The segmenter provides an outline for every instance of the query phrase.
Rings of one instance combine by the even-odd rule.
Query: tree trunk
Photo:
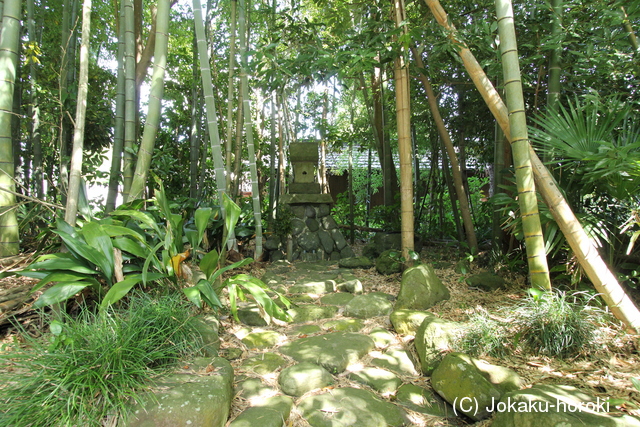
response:
[[[223,200],[223,195],[226,189],[225,171],[216,113],[215,100],[213,94],[213,86],[210,67],[210,60],[205,35],[200,0],[193,0],[193,4],[197,42],[203,88],[205,99],[206,114],[211,148],[211,154],[213,158],[219,203],[224,217]]]
[[[121,171],[122,156],[124,145],[125,84],[124,55],[125,45],[124,2],[120,2],[120,12],[117,14],[119,22],[118,29],[118,46],[117,59],[118,63],[117,72],[117,86],[115,116],[114,131],[114,138],[107,198],[105,205],[105,213],[109,213],[115,209],[116,201],[119,191],[119,187]]]
[[[398,145],[400,164],[401,223],[401,233],[402,251],[406,266],[412,266],[410,252],[414,249],[413,183],[411,148],[410,101],[408,71],[408,64],[405,58],[406,50],[402,49],[401,53],[395,60],[394,78],[395,78]],[[406,18],[403,0],[400,0],[394,3],[394,15],[396,28],[401,28]],[[406,27],[402,27],[405,35],[407,34]]]
[[[123,189],[122,194],[124,202],[128,200],[134,173],[134,165],[135,165],[133,152],[136,139],[137,105],[137,88],[135,78],[135,70],[136,62],[135,55],[136,45],[134,29],[134,23],[135,21],[133,4],[131,0],[121,0],[124,4],[124,39],[125,43],[124,47],[125,93],[124,141],[123,160]]]
[[[451,168],[455,190],[460,207],[467,243],[471,254],[476,254],[478,250],[478,245],[468,200],[467,193],[465,190],[460,167],[454,147],[439,110],[436,97],[426,73],[426,69],[420,55],[414,47],[413,54],[420,72],[419,77],[422,82],[426,92],[429,105],[436,127],[446,149],[449,160],[451,164]]]
[[[231,34],[229,52],[229,66],[228,89],[227,121],[226,138],[226,181],[227,191],[231,194],[233,157],[232,155],[233,147],[233,104],[234,82],[235,60],[236,40],[237,0],[231,0],[231,23],[230,30]],[[241,106],[237,108],[239,116]]]
[[[248,87],[248,73],[247,54],[248,45],[246,29],[247,25],[245,0],[240,0],[239,9],[239,23],[241,70],[241,83],[243,102],[243,108],[246,138],[249,158],[249,162],[252,190],[252,196],[255,226],[255,250],[254,259],[261,259],[263,250],[262,243],[262,223],[261,216],[260,197],[255,149],[253,134],[253,127],[251,115],[250,102]]]
[[[11,126],[14,90],[18,63],[18,54],[20,35],[21,2],[17,0],[5,0],[3,9],[2,30],[2,36],[0,40],[0,193],[0,243],[0,257],[16,255],[19,251],[19,229],[16,216],[15,206],[16,202],[14,193],[15,189],[14,176],[15,172],[13,154],[13,147],[11,131]]]
[[[538,157],[533,149],[529,146],[530,156],[538,188],[546,203],[582,267],[615,316],[630,328],[640,331],[640,313],[619,283],[600,255],[594,243],[585,232],[557,186],[555,181]],[[466,45],[457,39],[455,29],[447,23],[447,16],[437,0],[425,0],[437,20],[448,32],[449,36],[458,48],[459,54],[467,71],[505,134],[506,138],[511,142],[511,136],[507,108],[475,58]]]
[[[496,6],[504,75],[505,87],[511,132],[511,143],[518,195],[518,201],[521,216],[531,284],[535,287],[542,289],[551,290],[551,285],[546,255],[544,238],[539,216],[537,198],[529,151],[530,146],[527,129],[525,109],[519,64],[512,6],[510,0],[496,0]]]
[[[562,48],[558,42],[562,33],[562,19],[564,4],[564,0],[552,0],[552,27],[551,31],[553,36],[554,43],[557,43],[551,52],[549,60],[548,82],[547,101],[547,110],[555,110],[559,99],[561,86],[561,69],[560,60]]]
[[[82,183],[82,167],[86,111],[88,91],[88,82],[90,31],[91,6],[91,0],[84,0],[82,10],[82,33],[80,51],[80,68],[78,86],[77,104],[75,118],[75,124],[73,136],[73,145],[71,159],[67,201],[65,215],[65,221],[72,226],[75,226],[78,206],[78,200]]]
[[[199,121],[199,98],[198,75],[199,77],[198,68],[197,39],[194,33],[193,44],[193,53],[192,76],[193,78],[191,94],[192,103],[191,108],[191,123],[189,139],[190,141],[190,156],[189,169],[190,185],[189,198],[196,198],[198,194],[198,164],[200,156]]]
[[[158,0],[156,23],[156,39],[154,55],[154,64],[152,77],[148,112],[135,170],[128,201],[143,198],[146,186],[147,176],[149,172],[158,128],[160,123],[161,103],[164,90],[164,77],[167,59],[169,16],[170,5],[169,0]]]
[[[32,151],[32,186],[35,190],[35,197],[39,199],[44,199],[45,195],[44,190],[44,183],[42,145],[40,129],[40,115],[39,98],[37,94],[37,77],[36,75],[37,69],[34,61],[31,61],[29,66],[30,92],[30,111],[29,116],[31,120],[30,127],[30,136]],[[28,0],[27,5],[27,11],[28,17],[27,21],[28,29],[29,41],[35,44],[37,39],[36,32],[34,5],[34,0]]]

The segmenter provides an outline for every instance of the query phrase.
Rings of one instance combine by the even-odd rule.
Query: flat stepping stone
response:
[[[393,304],[387,299],[379,295],[373,294],[367,294],[365,295],[360,295],[355,297],[345,306],[344,311],[345,316],[367,319],[372,317],[385,316],[390,314],[393,309]]]
[[[281,427],[286,424],[289,419],[293,404],[293,400],[286,396],[275,396],[270,398],[265,399],[254,406],[245,410],[230,423],[228,427],[253,427],[257,426],[264,427]]]
[[[347,293],[331,293],[324,296],[320,298],[320,302],[325,305],[329,305],[344,306],[351,301],[354,297],[354,295]]]
[[[353,380],[369,386],[379,392],[384,394],[393,393],[402,385],[402,381],[393,373],[385,369],[370,367],[366,367],[358,371],[349,374],[349,378]]]
[[[389,370],[399,375],[408,376],[418,376],[419,374],[415,367],[413,359],[408,351],[400,349],[390,349],[383,354],[372,359],[371,364],[375,365],[375,366]]]
[[[333,389],[327,393],[311,396],[303,399],[298,403],[297,407],[304,419],[313,427],[397,427],[410,424],[403,409],[391,403],[382,400],[369,390],[350,388]]]
[[[211,370],[208,374],[178,373],[172,374],[158,380],[157,387],[142,397],[142,404],[134,406],[123,426],[130,427],[159,426],[208,426],[221,427],[225,425],[229,414],[233,391],[232,385],[234,376],[233,369],[227,360],[220,358],[213,358],[205,371]]]
[[[409,409],[421,413],[439,417],[456,417],[453,407],[446,402],[432,390],[426,389],[413,384],[404,384],[397,390],[396,397],[396,402]]]
[[[327,370],[320,366],[309,362],[303,362],[283,369],[279,376],[278,381],[283,392],[291,396],[299,397],[310,391],[328,386],[334,382],[332,375]]]
[[[264,384],[260,378],[247,378],[236,385],[235,390],[236,394],[240,394],[244,398],[248,400],[258,400],[265,399],[272,396],[277,393],[277,390]]]
[[[293,330],[293,334],[298,336],[303,335],[309,335],[317,333],[323,330],[322,329],[319,325],[311,324],[307,324],[309,325],[301,325],[297,327]]]
[[[336,288],[336,284],[335,280],[325,280],[321,281],[312,281],[298,284],[290,286],[288,290],[289,294],[324,294],[328,293],[335,292]]]
[[[343,372],[351,363],[355,363],[375,347],[374,341],[368,336],[356,333],[335,332],[322,335],[298,339],[284,345],[279,348],[280,352],[294,359],[299,362],[311,362],[322,366],[331,373],[335,374]]]
[[[326,322],[321,326],[325,329],[328,330],[346,332],[358,332],[363,329],[365,325],[363,321],[359,319],[341,319],[337,320],[331,320]]]
[[[242,340],[242,341],[248,348],[253,349],[262,349],[272,347],[287,338],[286,336],[278,332],[274,331],[263,331],[261,332],[253,332],[246,335]]]
[[[436,317],[432,313],[420,310],[400,309],[391,313],[390,320],[397,333],[401,335],[411,335],[415,336],[416,332],[426,317]]]
[[[333,318],[336,314],[338,310],[338,306],[320,306],[312,304],[306,304],[293,307],[286,312],[292,317],[294,323],[303,323],[328,318]]]
[[[283,357],[274,353],[263,353],[258,355],[252,356],[243,361],[242,366],[247,372],[253,373],[259,375],[263,375],[274,372],[282,367],[286,366],[288,364]]]

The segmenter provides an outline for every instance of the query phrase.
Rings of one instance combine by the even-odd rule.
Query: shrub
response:
[[[14,426],[101,425],[106,417],[113,417],[124,413],[125,405],[129,400],[138,401],[141,392],[148,388],[156,375],[172,367],[182,358],[198,352],[202,344],[201,337],[191,322],[190,306],[178,294],[161,296],[153,299],[147,295],[133,294],[126,309],[116,311],[111,309],[95,314],[85,309],[78,318],[65,317],[65,324],[55,321],[51,322],[51,333],[37,339],[24,335],[25,347],[0,356],[3,365],[10,367],[3,375],[0,396],[3,410],[0,414],[0,425]]]

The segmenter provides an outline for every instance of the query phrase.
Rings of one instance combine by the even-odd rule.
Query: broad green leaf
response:
[[[112,216],[124,216],[129,217],[138,221],[144,226],[146,226],[146,228],[154,230],[158,236],[162,234],[155,219],[154,219],[152,215],[146,212],[131,210],[117,210],[111,213]]]
[[[99,286],[99,282],[94,278],[86,274],[69,271],[53,271],[48,274],[34,286],[31,292],[35,292],[47,284],[53,282],[66,282],[68,283],[76,281],[82,281],[86,282],[91,283],[96,286]]]
[[[47,270],[69,270],[86,274],[99,274],[95,269],[89,267],[86,262],[77,259],[68,253],[60,253],[58,254],[53,254],[42,257],[36,262],[30,265],[28,269],[33,270],[40,269]]]
[[[109,224],[102,224],[103,230],[111,237],[130,236],[139,241],[146,241],[145,237],[136,231],[132,229],[127,227]]]
[[[92,283],[75,281],[73,282],[60,282],[45,291],[35,302],[33,306],[36,308],[40,308],[65,301],[73,296],[85,288],[93,285]]]
[[[113,247],[110,236],[103,230],[101,225],[92,221],[85,224],[85,225],[81,230],[82,235],[89,246],[98,250],[101,255],[97,264],[105,274],[110,285],[114,274],[114,256]]]
[[[155,255],[157,250],[161,247],[163,243],[161,242],[154,247],[149,255],[145,261],[144,266],[143,264],[142,276],[143,284],[146,285],[148,278],[149,274],[148,269],[151,262],[155,259],[155,260],[154,264],[159,263],[159,261]]]
[[[218,266],[218,262],[219,256],[218,252],[214,249],[207,253],[202,259],[199,265],[200,269],[209,280]]]
[[[190,301],[199,308],[202,308],[202,304],[201,293],[199,289],[198,290],[195,286],[193,287],[183,288],[182,290],[185,295],[189,301]]]
[[[211,282],[215,282],[215,279],[225,272],[229,270],[250,264],[254,260],[251,258],[246,258],[244,259],[239,261],[228,266],[226,266],[215,271],[209,279]]]
[[[103,309],[112,304],[113,304],[123,298],[132,288],[143,280],[142,274],[133,274],[118,282],[112,286],[102,300],[100,307]],[[146,278],[146,279],[151,281],[160,279],[167,276],[160,273],[149,273]]]
[[[199,281],[195,287],[200,290],[208,305],[213,308],[217,307],[222,309],[222,304],[212,286],[211,283],[204,279]]]
[[[231,200],[227,194],[223,192],[223,204],[225,211],[225,237],[222,243],[222,247],[226,246],[228,238],[230,231],[234,229],[241,214],[241,210],[239,206]]]
[[[13,272],[7,272],[0,275],[0,278],[8,277],[15,274],[16,275],[33,278],[36,279],[42,279],[48,275],[50,273],[47,271],[39,271],[21,270],[23,271]]]
[[[108,260],[104,258],[100,251],[90,246],[85,242],[79,238],[75,238],[65,232],[58,230],[53,231],[60,236],[68,249],[80,257],[88,261],[98,267],[103,274],[103,276],[109,285],[112,283],[113,271],[113,263],[108,264]]]
[[[285,321],[290,321],[292,320],[290,316],[278,306],[275,303],[265,291],[270,289],[260,280],[254,277],[242,274],[230,278],[229,281],[243,287],[251,294],[259,305],[262,306],[267,315]]]
[[[112,242],[113,246],[123,251],[131,254],[142,259],[146,259],[149,254],[150,248],[144,246],[140,243],[133,240],[127,237],[115,237]]]
[[[192,248],[196,249],[199,245],[198,237],[198,233],[197,230],[190,229],[186,229],[188,230],[185,230],[185,235],[188,241]]]
[[[237,294],[239,290],[237,286],[233,283],[229,283],[228,286],[228,293],[230,305],[230,310],[232,314],[235,321],[239,323],[239,319],[237,315]]]
[[[212,214],[212,208],[200,208],[195,211],[194,218],[195,216],[195,222],[198,234],[197,242],[194,248],[200,245],[202,241],[205,232],[210,218]]]

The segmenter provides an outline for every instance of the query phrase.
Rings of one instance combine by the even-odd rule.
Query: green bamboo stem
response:
[[[19,229],[14,207],[16,203],[15,194],[13,147],[11,128],[14,89],[16,78],[16,71],[18,63],[18,56],[20,28],[21,4],[20,0],[5,0],[3,10],[2,29],[0,37],[0,189],[8,191],[0,191],[0,247],[0,257],[15,255],[19,252]]]
[[[529,269],[529,273],[532,286],[542,289],[550,290],[551,286],[544,241],[538,210],[538,205],[532,168],[529,152],[529,143],[522,87],[512,6],[510,0],[496,0],[496,6],[500,39],[500,48],[502,56],[504,80],[511,133],[511,145],[516,178],[516,183]]]
[[[144,197],[144,192],[149,171],[158,128],[160,123],[160,116],[164,91],[164,78],[167,60],[168,44],[168,35],[170,4],[170,0],[158,0],[156,20],[156,39],[154,53],[154,64],[152,76],[147,118],[145,125],[133,179],[127,201],[138,199]]]

